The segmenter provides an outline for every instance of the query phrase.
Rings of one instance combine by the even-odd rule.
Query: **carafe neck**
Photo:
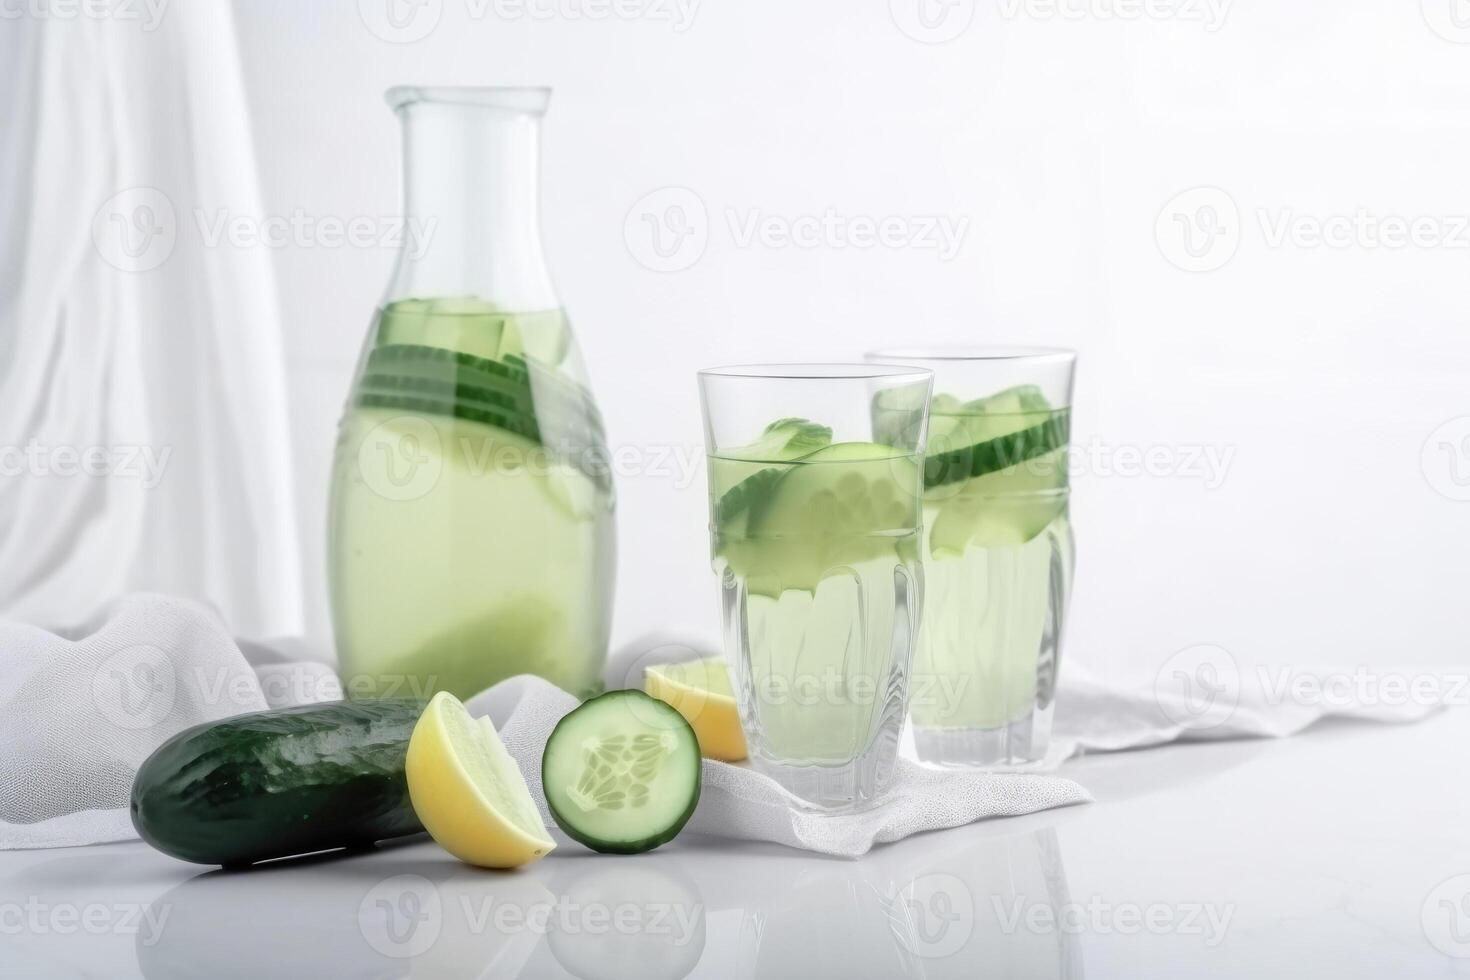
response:
[[[403,191],[405,235],[387,300],[475,297],[510,312],[528,312],[558,307],[541,242],[539,212],[539,127],[549,93],[539,89],[393,89],[387,98],[402,122],[404,164]]]

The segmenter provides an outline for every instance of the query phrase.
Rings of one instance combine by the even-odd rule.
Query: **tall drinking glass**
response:
[[[923,368],[858,365],[776,365],[717,368],[699,372],[707,444],[713,566],[720,578],[726,647],[751,761],[807,803],[823,809],[857,809],[882,793],[892,770],[903,722],[905,696],[919,614],[919,528],[925,426],[932,374]]]
[[[909,708],[917,756],[927,763],[958,766],[1020,766],[1043,760],[1049,744],[1063,627],[1074,567],[1074,546],[1069,514],[1068,452],[1075,352],[1054,349],[1001,347],[875,351],[869,360],[931,369],[935,376],[925,468],[922,548],[926,588]]]

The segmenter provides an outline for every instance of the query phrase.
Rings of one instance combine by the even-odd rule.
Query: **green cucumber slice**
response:
[[[378,347],[369,353],[364,369],[364,379],[388,376],[432,379],[440,384],[463,385],[486,393],[493,392],[497,403],[531,417],[573,420],[594,432],[601,433],[603,429],[601,416],[590,393],[580,385],[535,361],[518,355],[508,355],[503,360],[490,359],[454,350],[417,344],[394,344]]]
[[[542,759],[542,782],[549,809],[558,826],[568,836],[594,850],[606,853],[632,854],[651,850],[675,838],[693,813],[701,791],[701,755],[694,731],[676,709],[637,690],[612,691],[586,702],[561,719],[548,738]]]
[[[1038,424],[954,449],[932,452],[926,456],[924,482],[926,487],[942,486],[1000,471],[1064,449],[1069,440],[1069,421],[1067,413],[1050,413]],[[952,433],[950,441],[957,437]]]
[[[752,534],[786,537],[838,537],[869,534],[896,527],[913,526],[919,491],[915,458],[878,443],[852,442],[835,444],[802,457],[794,464],[784,466],[780,478],[751,514],[749,525]]]
[[[828,427],[800,418],[785,418],[776,421],[767,426],[755,443],[725,451],[721,454],[728,458],[745,459],[757,462],[784,461],[801,457],[831,444],[832,430]]]
[[[483,299],[467,296],[395,301],[380,312],[377,335],[380,344],[425,344],[458,351],[466,351],[485,358],[502,358],[511,354],[529,354],[552,364],[560,364],[569,349],[570,333],[564,312],[556,309],[532,312],[508,312]]]
[[[476,422],[512,433],[540,445],[542,441],[540,431],[534,421],[484,406],[418,395],[364,392],[357,397],[357,406],[364,408],[376,408],[445,416]]]
[[[716,505],[716,523],[727,531],[733,530],[732,524],[740,521],[761,501],[766,499],[783,474],[780,468],[764,468],[746,477],[720,496]]]
[[[449,414],[457,407],[472,410],[461,417],[476,417],[475,412],[518,420],[520,428],[512,431],[535,431],[539,442],[557,450],[580,452],[605,445],[605,435],[598,419],[578,414],[568,414],[558,411],[556,406],[543,406],[541,411],[524,411],[517,399],[507,397],[496,391],[429,377],[375,373],[364,376],[358,385],[359,396],[381,396],[387,400],[414,398],[439,404],[442,408],[437,414]]]
[[[1070,436],[1070,414],[1066,409],[1054,410],[1037,386],[1025,385],[1006,389],[986,397],[964,402],[949,394],[938,394],[931,400],[928,444],[925,465],[925,485],[930,488],[964,481],[1015,466],[1065,448]]]
[[[722,528],[716,544],[734,571],[746,577],[746,587],[753,594],[776,597],[789,590],[813,591],[830,571],[885,556],[896,556],[919,527],[920,475],[915,457],[875,443],[838,443],[783,466],[773,487],[751,507],[744,528]]]
[[[931,403],[930,449],[925,462],[926,520],[929,552],[936,556],[959,555],[969,547],[1003,547],[1023,544],[1039,534],[1068,507],[1067,449],[1070,433],[1070,412],[1066,409],[1054,410],[1038,387],[1029,385],[1007,389],[987,397],[962,403],[951,395],[937,396]]]
[[[419,344],[397,343],[377,346],[369,352],[366,366],[369,371],[383,371],[393,373],[425,372],[440,376],[455,376],[463,374],[469,380],[474,381],[474,375],[483,375],[479,383],[490,384],[496,381],[510,382],[521,388],[529,388],[529,372],[519,358],[514,364],[445,348]]]
[[[1069,495],[1067,487],[1065,449],[1059,449],[1014,466],[991,472],[956,485],[942,488],[935,503],[926,509],[930,552],[937,557],[958,556],[971,546],[990,548],[1020,545],[1030,541],[1067,510]]]
[[[769,464],[795,460],[831,445],[831,428],[800,418],[785,418],[772,423],[765,428],[757,441],[751,444],[722,451],[717,472],[724,482],[714,488],[716,522],[726,527],[767,497],[783,472],[783,468]]]
[[[358,383],[358,393],[419,396],[442,401],[461,402],[524,417],[529,421],[535,421],[534,406],[514,393],[447,378],[413,375],[401,375],[374,372],[365,375]]]
[[[422,344],[400,343],[377,347],[368,354],[355,402],[363,408],[381,408],[451,417],[495,427],[543,446],[554,458],[569,460],[603,490],[611,488],[610,466],[601,416],[586,389],[529,357],[512,353],[499,360]]]

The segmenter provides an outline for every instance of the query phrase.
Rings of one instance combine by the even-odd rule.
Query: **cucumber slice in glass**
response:
[[[925,474],[925,487],[944,486],[1003,470],[1049,454],[1065,447],[1069,439],[1069,412],[1053,410],[1039,389],[1034,386],[1020,386],[962,404],[950,395],[938,395],[932,400]]]
[[[535,419],[534,407],[521,391],[511,390],[499,386],[492,388],[453,378],[379,372],[371,372],[363,376],[358,386],[359,393],[415,396],[450,402],[460,402],[523,417],[530,421]]]
[[[829,570],[893,554],[904,536],[918,525],[919,470],[914,458],[877,443],[837,443],[786,465],[765,497],[751,506],[744,533],[725,542],[725,555],[734,569],[747,577],[747,587],[756,594],[778,596],[785,590],[813,590]]]
[[[542,761],[542,784],[552,817],[565,834],[597,852],[626,854],[646,852],[675,838],[693,813],[701,790],[701,755],[695,732],[681,714],[672,707],[639,691],[622,689],[591,699],[562,718],[548,738]]]
[[[539,445],[541,441],[540,433],[533,420],[471,403],[465,403],[420,396],[365,392],[357,398],[358,407],[366,408],[388,409],[411,413],[446,416],[487,425],[512,433]]]
[[[533,359],[510,354],[500,361],[434,346],[402,343],[377,347],[368,356],[364,371],[364,385],[386,377],[428,379],[428,383],[474,389],[477,398],[483,393],[494,393],[493,401],[533,418],[555,420],[558,428],[584,428],[600,435],[603,430],[601,417],[589,392],[580,385]]]
[[[802,418],[785,418],[767,426],[758,440],[752,444],[723,451],[717,474],[723,481],[713,489],[716,495],[716,520],[723,528],[738,519],[767,497],[781,476],[783,468],[772,464],[800,459],[831,444],[832,429]]]
[[[1016,465],[973,478],[963,483],[942,488],[942,498],[930,512],[928,533],[930,550],[937,557],[961,555],[970,546],[991,548],[1024,544],[1039,534],[1067,509],[1066,450],[1059,449]]]
[[[795,465],[790,465],[760,505],[752,510],[749,527],[752,534],[786,537],[846,537],[909,525],[918,487],[915,459],[878,443],[851,442],[835,444],[802,457]]]
[[[406,300],[393,303],[381,311],[378,327],[378,344],[424,344],[473,354],[485,358],[501,358],[511,354],[529,354],[552,364],[559,364],[566,355],[570,337],[565,316],[560,310],[511,313],[498,308],[492,303],[473,297],[443,297],[425,300]]]

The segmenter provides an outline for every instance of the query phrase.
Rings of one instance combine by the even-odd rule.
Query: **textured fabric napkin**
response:
[[[149,752],[169,736],[194,724],[272,707],[340,699],[341,687],[330,665],[311,658],[298,642],[236,643],[209,609],[188,601],[140,594],[117,602],[94,628],[65,637],[20,624],[0,623],[0,849],[65,846],[135,838],[126,809],[133,773]],[[706,836],[767,841],[828,854],[853,856],[921,831],[957,826],[985,818],[1019,815],[1090,800],[1085,788],[1055,775],[935,771],[901,758],[891,787],[880,802],[860,813],[832,817],[801,809],[778,784],[744,765],[705,761],[703,797],[687,830]],[[1176,672],[1187,682],[1182,689],[1121,687],[1102,682],[1070,664],[1063,670],[1051,767],[1078,751],[1133,748],[1184,739],[1288,735],[1330,714],[1386,721],[1412,721],[1435,710],[1430,703],[1380,703],[1340,696],[1304,704],[1208,651]],[[469,701],[471,711],[492,717],[539,799],[541,753],[547,734],[576,700],[537,677],[510,678]],[[641,687],[643,666],[709,655],[703,645],[652,635],[625,647],[609,660],[608,687]]]
[[[855,814],[825,815],[803,808],[778,783],[746,766],[705,759],[700,803],[685,832],[717,837],[771,842],[832,855],[859,856],[876,844],[894,841],[924,831],[953,827],[990,817],[1015,816],[1092,800],[1085,790],[1073,781],[1053,776],[932,771],[906,759],[899,759],[891,785],[882,802]],[[540,759],[546,740],[558,720],[578,704],[575,698],[538,677],[524,676],[505,681],[467,703],[472,714],[489,714],[518,764],[550,829],[555,830],[540,785]]]
[[[155,595],[135,595],[112,604],[98,621],[68,637],[23,624],[0,621],[0,849],[77,845],[136,838],[126,809],[135,771],[149,753],[171,735],[195,724],[268,708],[342,698],[341,689],[331,665],[287,657],[267,647],[252,646],[253,665],[210,609],[192,602]]]

